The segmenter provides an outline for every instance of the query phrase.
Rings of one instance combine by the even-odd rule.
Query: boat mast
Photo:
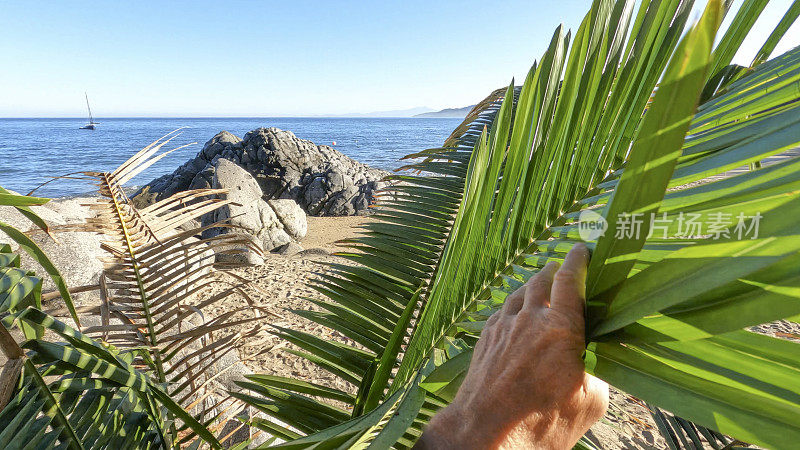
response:
[[[88,113],[89,113],[90,124],[92,124],[94,123],[88,99],[88,95],[85,91],[85,95],[87,104]]]

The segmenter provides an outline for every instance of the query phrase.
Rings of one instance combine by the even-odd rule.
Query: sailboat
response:
[[[82,129],[91,130],[95,130],[95,125],[98,125],[93,120],[92,114],[88,99],[88,95],[85,91],[85,94],[87,106],[89,117],[89,123],[79,128]]]

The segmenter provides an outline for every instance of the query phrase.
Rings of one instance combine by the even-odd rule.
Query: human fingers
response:
[[[545,267],[527,282],[528,286],[527,290],[525,291],[523,309],[534,309],[548,306],[550,301],[550,294],[554,275],[559,267],[559,263],[552,261],[543,266]]]
[[[529,285],[526,283],[515,291],[507,296],[501,309],[501,314],[510,315],[515,315],[519,312],[522,307],[524,300],[526,291]]]
[[[568,253],[562,265],[555,274],[550,297],[550,308],[563,314],[583,328],[585,297],[585,286],[587,267],[589,259],[589,251],[583,243],[578,243]]]

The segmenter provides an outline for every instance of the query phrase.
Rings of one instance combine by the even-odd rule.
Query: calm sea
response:
[[[165,148],[171,148],[194,142],[198,143],[174,152],[129,182],[129,186],[141,185],[160,175],[171,172],[188,159],[194,157],[206,141],[224,129],[241,138],[247,132],[259,127],[276,127],[294,132],[300,139],[307,139],[319,144],[331,145],[336,142],[335,148],[354,159],[379,168],[390,170],[400,166],[399,158],[413,152],[440,145],[461,120],[457,119],[425,118],[210,118],[120,119],[100,119],[100,125],[93,131],[79,129],[86,119],[0,119],[0,186],[24,193],[53,177],[77,171],[104,171],[113,169],[140,149],[168,132],[181,127],[188,127]],[[36,195],[50,197],[66,196],[90,192],[94,189],[83,181],[69,180],[57,180],[36,191]]]

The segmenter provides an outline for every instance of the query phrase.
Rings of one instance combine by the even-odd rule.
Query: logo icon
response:
[[[579,214],[578,228],[579,234],[582,240],[587,241],[595,240],[604,235],[608,228],[608,223],[604,217],[592,210],[584,210]]]

